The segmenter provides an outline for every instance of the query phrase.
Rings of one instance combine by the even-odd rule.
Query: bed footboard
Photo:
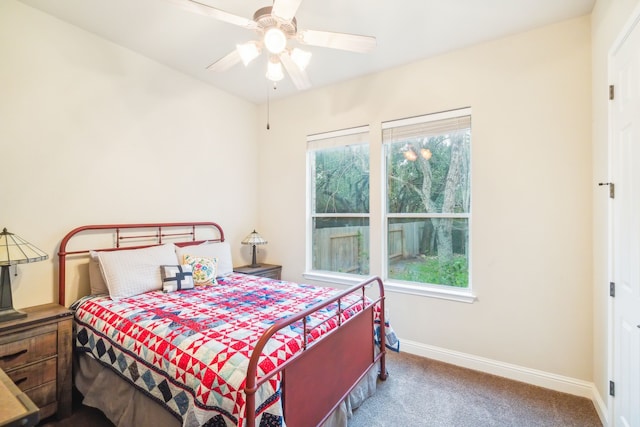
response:
[[[252,354],[247,373],[245,393],[247,398],[246,417],[248,427],[255,427],[255,393],[261,385],[282,370],[282,393],[284,416],[287,424],[293,426],[310,425],[321,425],[372,367],[379,362],[379,378],[385,380],[387,376],[385,361],[386,352],[384,331],[380,333],[379,353],[374,352],[376,344],[373,329],[376,314],[375,310],[376,304],[380,309],[378,317],[381,325],[385,325],[384,310],[384,287],[380,278],[372,277],[296,315],[277,322],[267,330],[258,342]],[[346,295],[358,294],[366,304],[365,308],[301,351],[267,376],[257,378],[257,367],[261,353],[270,338],[279,330],[301,320],[306,326],[305,319],[316,311],[330,304],[338,303],[339,308]],[[379,293],[378,299],[371,301],[366,299],[365,290],[377,282]],[[340,317],[342,310],[338,309],[336,316]]]

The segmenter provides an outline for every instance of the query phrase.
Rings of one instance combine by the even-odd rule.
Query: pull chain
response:
[[[270,130],[270,98],[269,94],[270,90],[268,87],[267,92],[267,118],[266,129],[269,130]],[[273,90],[275,91],[277,88],[276,82],[273,82]]]

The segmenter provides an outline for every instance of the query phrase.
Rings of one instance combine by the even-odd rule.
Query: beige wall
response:
[[[56,255],[59,243],[66,232],[77,226],[92,223],[216,220],[224,227],[238,263],[248,256],[238,243],[256,224],[256,106],[208,86],[13,0],[1,0],[0,5],[0,165],[0,227],[5,227],[45,250],[51,256],[48,261],[18,266],[18,277],[12,276],[15,307],[23,307],[57,300]]]
[[[607,261],[608,191],[597,186],[597,182],[607,181],[609,173],[608,162],[608,86],[610,82],[608,74],[609,52],[618,36],[636,8],[640,7],[640,0],[598,0],[592,14],[592,90],[594,95],[592,108],[593,120],[593,180],[592,184],[593,200],[593,236],[594,248],[593,252],[594,280],[593,292],[594,306],[594,370],[593,379],[600,395],[606,400],[608,393],[609,370],[608,345],[608,305],[609,301]]]
[[[284,278],[301,282],[305,264],[305,135],[366,124],[372,125],[371,158],[371,197],[372,273],[381,274],[380,228],[381,224],[381,170],[380,121],[471,106],[473,126],[472,157],[473,188],[472,279],[477,301],[472,304],[394,293],[388,295],[392,324],[404,342],[437,347],[587,381],[592,379],[591,205],[591,69],[590,18],[586,16],[329,87],[314,89],[271,105],[271,131],[259,124],[260,169],[259,174],[259,228],[269,241],[267,260],[283,264]]]

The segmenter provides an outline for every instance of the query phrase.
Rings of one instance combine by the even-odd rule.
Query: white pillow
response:
[[[227,242],[205,242],[201,244],[176,248],[176,253],[178,257],[179,263],[184,263],[184,255],[189,255],[197,257],[217,258],[217,277],[225,276],[233,272],[233,267],[230,244]]]
[[[91,292],[92,295],[109,294],[109,291],[102,274],[100,267],[97,251],[90,251],[89,272],[89,276]]]
[[[180,264],[177,259],[175,251],[175,246],[173,243],[139,249],[122,250],[107,252],[99,252],[98,256],[101,270],[108,288],[110,297],[115,300],[128,297],[150,291],[162,289],[162,282],[160,266]]]

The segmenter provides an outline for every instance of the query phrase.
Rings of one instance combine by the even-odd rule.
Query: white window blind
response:
[[[384,143],[404,140],[417,137],[422,137],[434,135],[439,135],[470,128],[471,124],[471,108],[465,108],[456,110],[390,121],[382,122],[383,138]]]
[[[316,150],[322,148],[327,148],[352,145],[367,143],[369,142],[369,125],[351,128],[329,132],[321,133],[307,136],[307,146],[308,150]]]

